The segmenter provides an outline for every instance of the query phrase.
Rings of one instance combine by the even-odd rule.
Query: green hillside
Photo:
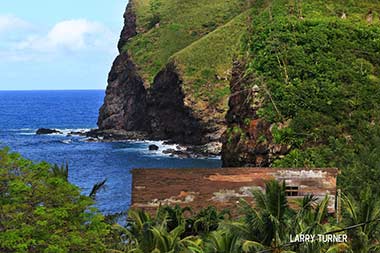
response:
[[[193,101],[197,101],[197,108],[207,109],[204,107],[211,106],[227,109],[227,100],[225,99],[229,93],[229,75],[230,77],[233,56],[236,55],[239,48],[242,35],[242,30],[247,28],[247,20],[253,10],[247,10],[226,24],[196,41],[187,47],[176,53],[169,59],[175,62],[181,73],[184,81],[184,87],[185,93],[189,94]]]
[[[238,46],[242,32],[246,30],[248,10],[252,4],[252,0],[230,0],[224,1],[216,0],[200,1],[190,0],[186,1],[170,0],[133,0],[133,8],[137,18],[137,25],[138,35],[131,39],[124,47],[131,56],[138,67],[138,71],[149,86],[152,82],[154,77],[171,60],[176,62],[185,82],[186,91],[194,91],[193,98],[198,98],[202,94],[205,99],[215,103],[220,101],[220,97],[226,98],[226,93],[228,93],[227,80],[233,53]],[[216,86],[212,97],[209,88],[205,91],[201,88],[211,84]]]
[[[245,74],[251,76],[252,81],[245,84],[247,90],[257,85],[260,91],[255,100],[260,106],[256,114],[271,125],[271,136],[261,136],[254,145],[271,142],[292,147],[290,153],[272,163],[272,166],[285,167],[338,167],[342,169],[341,186],[353,192],[359,192],[359,185],[369,184],[378,192],[378,184],[375,179],[380,175],[379,147],[380,143],[380,24],[379,16],[380,10],[380,1],[324,1],[306,0],[302,1],[273,1],[264,12],[253,20],[253,30],[244,50],[250,54],[245,59],[247,65]],[[246,125],[235,126],[230,126],[230,135],[229,140],[233,140],[235,133],[241,136],[237,145],[251,145]]]

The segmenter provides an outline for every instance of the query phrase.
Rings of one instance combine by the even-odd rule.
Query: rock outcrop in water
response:
[[[62,132],[54,129],[43,128],[39,128],[36,132],[37,135],[41,135],[54,134],[62,134]]]
[[[135,65],[127,52],[123,52],[122,48],[128,40],[137,34],[136,29],[136,20],[131,1],[128,5],[124,15],[125,23],[119,40],[118,47],[121,53],[115,60],[109,74],[105,100],[103,105],[100,110],[98,122],[98,126],[100,130],[115,130],[138,131],[147,132],[152,139],[170,139],[175,142],[187,144],[198,144],[202,143],[201,128],[196,118],[192,117],[190,109],[184,106],[183,100],[184,96],[180,86],[182,82],[178,73],[173,65],[169,65],[156,76],[151,88],[144,87],[144,81],[139,75]]]

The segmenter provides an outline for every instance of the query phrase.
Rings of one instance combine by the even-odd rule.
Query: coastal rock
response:
[[[129,1],[123,16],[124,20],[124,25],[120,35],[120,40],[119,38],[118,46],[119,52],[122,52],[122,49],[129,39],[137,35],[136,26],[136,16],[134,12],[133,11],[132,1]]]
[[[213,155],[220,155],[220,154],[222,150],[222,143],[220,142],[211,142],[207,144],[206,143],[205,148],[207,153]]]
[[[101,131],[108,130],[119,130],[145,132],[149,134],[149,139],[158,140],[170,140],[175,143],[193,145],[202,145],[211,142],[219,141],[221,136],[225,129],[224,115],[225,109],[219,110],[196,106],[191,100],[191,91],[185,94],[182,86],[183,80],[174,62],[168,63],[155,77],[151,84],[139,75],[139,68],[123,48],[131,38],[144,31],[137,27],[134,1],[130,1],[124,14],[124,25],[118,44],[119,54],[115,60],[109,74],[106,95],[102,106],[99,111],[98,126]]]
[[[144,131],[149,130],[149,125],[146,116],[146,91],[143,85],[143,81],[137,73],[135,65],[130,59],[127,53],[123,53],[116,58],[109,74],[105,100],[103,105],[100,109],[98,123],[99,129],[104,130],[108,129],[132,131]]]
[[[149,90],[148,103],[148,111],[150,119],[151,129],[152,130],[151,135],[154,139],[170,139],[176,143],[185,144],[198,144],[203,142],[202,137],[203,127],[198,120],[192,114],[191,109],[184,105],[184,94],[182,88],[182,81],[178,73],[174,64],[169,64],[165,69],[158,73],[154,80],[152,88]]]
[[[98,142],[98,139],[97,138],[93,138],[91,137],[84,140],[86,142]]]
[[[96,138],[102,141],[110,142],[114,141],[133,140],[143,140],[147,139],[148,136],[146,132],[132,131],[127,131],[122,129],[120,130],[111,129],[105,130],[95,129],[86,133],[86,136],[89,137]]]
[[[41,135],[54,134],[62,134],[62,132],[54,129],[43,128],[39,128],[36,132],[37,135]]]
[[[124,27],[121,33],[118,46],[120,53],[120,55],[116,57],[108,77],[108,84],[104,101],[104,103],[100,109],[98,120],[98,126],[100,130],[106,130],[110,129],[115,130],[138,131],[144,131],[149,130],[149,124],[146,117],[146,92],[143,81],[137,72],[136,66],[129,56],[128,53],[123,51],[122,48],[129,39],[137,34],[136,29],[136,17],[132,10],[132,0],[127,7],[124,16]]]
[[[161,152],[164,154],[171,154],[177,151],[174,149],[166,149]]]
[[[71,131],[71,132],[66,135],[69,136],[73,136],[71,135],[80,136],[86,136],[87,132],[85,131]]]
[[[152,145],[148,145],[150,146],[148,147],[150,151],[155,151],[159,150],[159,147],[157,145],[151,144]]]
[[[197,156],[193,153],[184,150],[168,149],[167,149],[162,152],[165,154],[171,154],[169,155],[173,157],[184,158],[192,158]]]

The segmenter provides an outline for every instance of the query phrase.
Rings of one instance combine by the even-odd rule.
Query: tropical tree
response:
[[[248,232],[245,236],[248,240],[245,244],[246,247],[254,242],[257,248],[258,243],[264,246],[275,248],[278,248],[281,244],[289,239],[289,218],[293,211],[289,208],[286,196],[286,187],[284,182],[282,183],[272,180],[274,181],[268,181],[265,186],[265,193],[260,190],[255,190],[252,192],[254,199],[255,205],[254,207],[246,201],[242,200],[241,205],[242,212],[244,215],[245,231]]]
[[[200,247],[202,241],[193,236],[184,236],[185,234],[186,221],[182,215],[187,209],[182,209],[179,207],[165,207],[159,209],[154,219],[147,213],[141,210],[130,210],[128,213],[128,221],[126,234],[127,236],[128,248],[128,252],[174,252],[197,252],[202,249]]]
[[[242,240],[239,236],[238,234],[234,234],[227,230],[219,230],[213,232],[209,234],[208,238],[206,240],[205,252],[210,253],[231,253],[242,252]]]
[[[94,202],[91,198],[80,194],[80,189],[67,181],[67,167],[52,166],[47,163],[35,163],[23,158],[18,154],[10,153],[8,149],[1,149],[0,154],[0,252],[104,252],[107,248],[106,241],[110,232],[110,226],[104,222],[104,217],[92,206]]]
[[[360,195],[360,202],[350,195],[343,195],[344,215],[344,223],[348,226],[354,226],[358,224],[363,224],[347,231],[352,240],[351,239],[352,251],[360,253],[369,252],[379,252],[380,250],[380,199],[372,193],[371,189],[369,186],[363,190]]]

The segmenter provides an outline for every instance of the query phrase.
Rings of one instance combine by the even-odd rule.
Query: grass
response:
[[[199,102],[204,101],[223,109],[227,109],[227,100],[226,98],[229,94],[229,78],[233,58],[239,50],[240,41],[244,30],[247,26],[249,16],[251,11],[249,9],[226,24],[213,31],[172,56],[170,60],[174,61],[182,74],[184,82],[184,87],[185,93],[191,94],[192,99]]]
[[[139,34],[124,46],[138,66],[138,70],[148,85],[152,83],[154,76],[171,60],[175,61],[182,73],[187,91],[197,93],[192,98],[198,98],[199,93],[204,93],[203,88],[197,89],[211,83],[216,87],[216,91],[211,93],[224,98],[228,92],[226,79],[230,68],[233,53],[239,43],[239,36],[246,27],[245,20],[248,15],[246,11],[252,4],[250,0],[188,0],[184,1],[174,0],[134,0],[134,7],[137,17],[137,23]],[[155,26],[150,22],[158,16],[159,26]],[[217,75],[221,80],[214,80]]]

